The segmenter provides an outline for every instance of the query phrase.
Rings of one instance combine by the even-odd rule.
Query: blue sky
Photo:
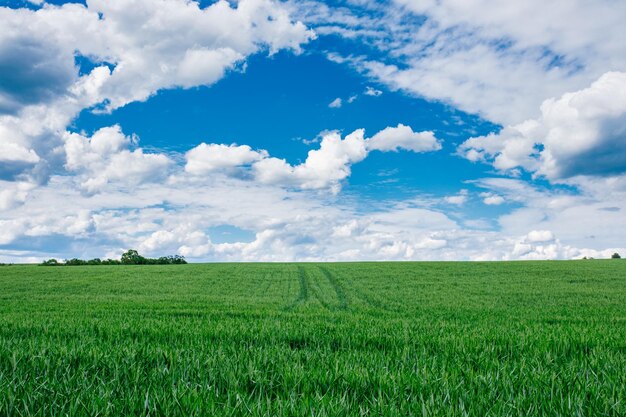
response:
[[[115,257],[131,246],[148,255],[181,254],[194,261],[411,260],[553,259],[608,256],[624,249],[626,186],[626,59],[621,22],[626,8],[608,1],[575,1],[544,10],[543,3],[493,5],[485,0],[342,2],[246,0],[235,2],[152,1],[96,0],[85,2],[41,1],[0,1],[0,201],[0,262],[31,262],[50,257]]]

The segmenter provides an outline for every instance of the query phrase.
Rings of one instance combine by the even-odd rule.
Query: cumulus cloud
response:
[[[483,203],[486,205],[491,205],[495,206],[500,205],[505,203],[507,201],[501,196],[496,194],[490,193],[481,193],[480,195],[483,199]]]
[[[373,136],[367,143],[370,150],[391,151],[406,150],[416,152],[423,152],[436,151],[441,149],[441,145],[432,131],[415,132],[408,126],[399,123],[397,127],[387,127]]]
[[[2,167],[0,178],[18,177],[44,183],[52,173],[62,170],[64,164],[62,152],[65,129],[82,109],[92,108],[96,111],[110,111],[132,102],[145,100],[160,90],[178,87],[186,88],[213,84],[227,72],[243,64],[248,56],[263,50],[272,53],[285,49],[299,53],[301,45],[316,36],[301,23],[292,20],[283,4],[270,0],[245,0],[232,4],[223,0],[202,8],[198,2],[182,0],[126,0],[109,1],[91,0],[87,4],[69,3],[59,6],[48,4],[36,10],[26,9],[0,8],[0,97],[0,142],[12,162]],[[76,56],[96,67],[84,74],[75,63]]]
[[[266,151],[254,151],[247,145],[238,146],[234,144],[230,145],[216,144],[207,144],[203,143],[187,152],[185,156],[186,160],[185,171],[195,175],[202,175],[221,170],[226,170],[231,168],[244,166],[260,160],[266,158],[268,155]]]
[[[94,34],[99,41],[85,45],[84,54],[100,58],[116,65],[110,79],[103,89],[108,99],[107,108],[114,109],[132,101],[144,100],[159,89],[175,87],[190,87],[200,85],[210,85],[222,77],[225,72],[249,55],[267,47],[271,53],[287,48],[299,52],[300,45],[315,36],[301,23],[292,21],[284,8],[278,3],[268,0],[245,0],[237,3],[236,7],[225,1],[218,1],[202,9],[197,2],[174,0],[159,0],[158,7],[151,1],[142,0],[138,2],[91,0],[88,5],[89,12],[102,14],[103,18],[98,26],[99,34]]]
[[[296,191],[236,178],[213,176],[196,177],[180,175],[176,179],[150,184],[111,188],[106,194],[87,195],[78,191],[74,179],[67,176],[54,176],[49,184],[32,189],[19,210],[4,211],[0,218],[0,238],[3,245],[27,242],[40,236],[64,236],[68,239],[88,239],[92,244],[71,249],[48,248],[48,252],[39,254],[39,258],[73,256],[90,257],[115,254],[128,247],[134,247],[149,255],[177,252],[194,260],[268,261],[311,260],[357,260],[472,259],[476,260],[597,257],[605,257],[614,252],[626,252],[621,246],[623,225],[621,209],[625,200],[623,194],[591,203],[589,199],[534,190],[518,180],[484,179],[479,185],[505,196],[515,195],[522,208],[508,217],[501,217],[501,230],[468,230],[444,213],[416,200],[398,201],[365,213],[348,201],[331,204],[324,194]],[[211,234],[211,227],[229,225],[254,232],[254,238],[228,243],[216,243]],[[31,259],[37,252],[19,254],[2,250],[0,256],[7,260]],[[598,227],[598,211],[611,206],[611,211],[602,211],[613,224],[611,228]],[[540,221],[533,213],[543,207],[546,211],[539,213]],[[554,216],[556,211],[565,212],[565,216]],[[584,237],[592,231],[597,238]],[[574,223],[580,233],[572,233]]]
[[[597,250],[585,248],[578,248],[564,244],[550,231],[546,230],[537,231],[533,230],[526,235],[516,240],[511,251],[503,257],[506,260],[510,259],[529,260],[544,260],[567,259],[582,259],[583,257],[600,258],[608,258],[616,251],[623,250],[620,248],[610,248],[602,250]]]
[[[364,138],[364,129],[357,130],[349,135],[342,140],[337,132],[329,133],[322,138],[320,149],[311,151],[303,164],[294,167],[274,161],[264,161],[255,166],[260,180],[264,182],[272,182],[290,178],[295,179],[305,188],[324,188],[328,186],[337,187],[339,181],[350,176],[350,165],[362,161],[371,150],[388,151],[397,151],[401,149],[416,152],[438,151],[441,147],[432,132],[414,132],[410,127],[400,124],[396,127],[388,127],[379,132],[369,139]]]
[[[0,181],[0,211],[12,209],[25,202],[29,191],[36,187],[34,184],[28,182]]]
[[[162,154],[145,154],[141,148],[132,151],[127,148],[137,140],[123,134],[118,125],[98,130],[89,138],[76,133],[65,133],[65,150],[67,157],[66,168],[71,172],[79,174],[81,181],[81,187],[88,192],[96,192],[101,190],[110,182],[133,184],[156,181],[164,178],[172,161],[166,156]]]
[[[464,190],[466,189],[460,191],[457,195],[448,196],[444,198],[444,201],[449,204],[458,205],[462,205],[466,203],[468,199],[469,194],[468,190]]]
[[[619,178],[597,178],[581,183],[582,189],[575,191],[567,189],[549,189],[530,184],[521,180],[502,178],[486,178],[473,182],[476,186],[487,189],[489,193],[503,197],[507,202],[514,204],[516,208],[498,217],[497,221],[502,234],[508,236],[526,235],[533,230],[548,230],[568,245],[575,247],[602,250],[608,247],[623,247],[623,239],[621,231],[626,225],[626,218],[622,215],[626,208],[626,191],[623,177]]]
[[[626,73],[608,72],[601,77],[589,87],[582,90],[565,94],[559,98],[548,99],[541,105],[541,117],[503,128],[501,132],[469,139],[459,147],[459,152],[467,158],[474,161],[485,161],[493,164],[495,168],[505,171],[520,167],[551,180],[556,180],[578,176],[606,176],[620,174],[626,172],[626,88]]]
[[[272,157],[264,150],[256,151],[245,145],[201,144],[186,153],[185,172],[195,175],[203,175],[214,172],[236,176],[239,172],[235,168],[250,170],[254,180],[262,184],[276,185],[307,190],[318,189],[329,189],[335,194],[341,189],[341,181],[349,177],[351,173],[351,166],[365,159],[370,151],[394,151],[405,150],[415,152],[427,152],[440,150],[441,145],[432,132],[415,132],[408,126],[400,124],[396,127],[387,127],[370,138],[365,138],[363,129],[359,129],[342,138],[340,134],[334,131],[324,133],[318,149],[311,150],[302,164],[292,165],[283,159]]]
[[[18,164],[33,165],[41,160],[35,151],[22,146],[16,143],[6,142],[0,142],[0,160],[3,164],[2,171],[7,171],[8,166],[12,164]]]
[[[339,191],[339,182],[349,176],[351,172],[351,165],[365,159],[367,152],[363,129],[351,133],[342,139],[338,132],[332,132],[323,136],[319,149],[309,151],[307,158],[302,164],[291,166],[286,161],[275,158],[267,158],[256,163],[253,167],[258,181],[265,184],[281,184],[288,185],[295,184],[304,189],[311,189],[330,188],[335,192]]]
[[[554,240],[554,236],[552,232],[548,230],[533,230],[528,233],[525,238],[528,242],[532,243],[545,242]]]
[[[15,114],[26,105],[49,102],[66,91],[75,80],[76,76],[72,53],[61,48],[52,41],[43,36],[31,37],[27,36],[15,20],[7,17],[10,12],[6,9],[0,8],[0,19],[3,23],[3,29],[0,29],[0,81],[0,114]]]

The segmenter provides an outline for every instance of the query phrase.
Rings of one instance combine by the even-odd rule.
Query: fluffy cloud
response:
[[[19,145],[15,143],[6,143],[2,142],[4,143],[0,143],[0,159],[3,163],[20,162],[31,163],[33,164],[39,162],[40,158],[32,149],[28,149]]]
[[[469,193],[468,190],[462,190],[456,195],[444,197],[444,201],[449,204],[460,205],[464,205],[467,201]]]
[[[299,52],[301,45],[316,36],[301,23],[292,21],[284,6],[271,0],[243,0],[234,5],[222,0],[202,8],[197,2],[181,0],[118,0],[114,1],[92,0],[85,5],[70,3],[59,6],[47,4],[37,10],[0,8],[0,79],[7,81],[0,84],[0,141],[5,159],[12,162],[0,168],[0,178],[17,178],[40,182],[46,181],[49,175],[63,169],[63,136],[66,128],[81,110],[94,107],[96,111],[110,111],[134,101],[145,100],[159,90],[177,87],[187,88],[215,83],[228,71],[242,64],[249,55],[265,50],[271,54],[283,49]],[[83,75],[75,64],[76,55],[96,66]]]
[[[547,230],[537,231],[533,230],[526,235],[515,241],[512,251],[505,255],[503,259],[535,260],[574,259],[582,259],[583,257],[600,258],[608,258],[617,251],[623,250],[623,248],[611,248],[603,250],[586,249],[582,249],[563,244],[560,240],[555,237],[552,232]]]
[[[29,191],[36,187],[34,184],[26,182],[0,181],[0,211],[12,209],[24,203],[28,195]]]
[[[339,56],[336,51],[330,55],[335,61],[345,63],[393,89],[398,89],[427,99],[443,101],[467,112],[475,113],[500,124],[514,124],[536,116],[540,104],[545,98],[559,96],[566,92],[583,88],[608,70],[626,70],[626,60],[621,39],[626,38],[626,30],[622,23],[626,16],[626,5],[609,0],[574,0],[567,2],[546,2],[535,0],[516,3],[484,0],[398,0],[390,2],[351,2],[350,7],[334,7],[325,2],[299,1],[291,3],[295,13],[321,35],[336,35],[362,43],[376,51],[370,54]]]
[[[110,79],[103,88],[105,96],[109,98],[107,108],[112,109],[133,101],[144,100],[156,91],[163,88],[209,85],[221,78],[226,70],[262,48],[268,48],[272,53],[282,49],[291,49],[298,52],[301,44],[306,42],[314,36],[302,23],[292,22],[286,11],[279,4],[269,0],[243,0],[233,7],[227,1],[218,1],[203,9],[195,2],[177,0],[141,1],[137,2],[92,0],[89,4],[89,11],[102,14],[103,18],[96,38],[99,42],[85,45],[85,50],[79,49],[83,54],[100,58],[116,65]]]
[[[370,151],[393,151],[404,150],[418,152],[439,151],[441,145],[432,132],[414,132],[410,127],[400,124],[396,127],[387,127],[370,138],[365,138],[363,129],[356,130],[342,139],[338,132],[330,132],[323,135],[318,149],[310,150],[303,164],[290,165],[286,160],[272,157],[265,151],[256,151],[245,145],[202,144],[187,152],[185,171],[194,175],[203,175],[217,171],[236,176],[239,172],[235,168],[251,169],[254,179],[262,184],[292,187],[306,190],[317,189],[329,189],[335,194],[341,189],[341,181],[349,177],[351,173],[351,166],[365,159]]]
[[[481,193],[480,195],[483,199],[483,203],[487,205],[491,205],[495,206],[499,205],[504,204],[506,200],[501,196],[496,194],[490,193]]]
[[[607,27],[617,33],[626,34],[623,27],[617,23],[626,10],[624,4],[617,5],[609,1],[596,1],[592,2],[581,0],[549,5],[536,0],[513,4],[501,1],[495,3],[489,0],[428,0],[424,1],[408,0],[396,0],[395,2],[404,6],[416,13],[434,18],[442,27],[454,27],[464,25],[476,27],[486,38],[512,38],[522,47],[529,47],[546,45],[564,52],[572,52],[597,44],[603,54],[613,54],[621,51],[620,42],[607,36]]]
[[[368,149],[372,150],[389,151],[398,151],[399,149],[417,152],[423,152],[436,151],[441,149],[441,144],[435,137],[433,131],[415,132],[408,126],[399,123],[397,127],[387,127],[373,136],[367,143]]]
[[[32,190],[19,209],[5,211],[0,218],[0,234],[3,246],[19,242],[23,245],[41,236],[63,236],[66,241],[88,239],[91,245],[51,246],[44,252],[31,251],[24,253],[0,251],[1,259],[17,261],[23,259],[75,256],[87,257],[118,256],[123,249],[134,247],[151,256],[177,252],[194,260],[255,260],[259,261],[322,260],[500,259],[570,258],[586,256],[606,257],[615,252],[625,253],[622,242],[624,195],[584,197],[535,189],[520,181],[494,178],[481,180],[477,185],[516,201],[521,208],[500,218],[500,230],[467,230],[443,212],[429,207],[428,202],[413,200],[393,202],[373,211],[363,212],[347,200],[332,203],[324,194],[295,191],[242,179],[214,176],[195,177],[180,175],[163,182],[111,188],[106,194],[87,195],[76,190],[75,178],[54,175],[49,184]],[[228,225],[253,232],[253,238],[217,244],[210,229],[221,225]],[[603,227],[600,213],[607,215],[612,227]]]
[[[489,178],[473,182],[476,186],[484,188],[491,194],[500,196],[518,208],[499,216],[498,223],[501,233],[506,236],[519,236],[528,234],[531,230],[544,230],[549,231],[567,245],[574,247],[601,250],[612,247],[617,248],[624,245],[621,231],[626,225],[626,219],[623,215],[626,210],[626,190],[624,186],[624,177],[619,178],[604,178],[587,180],[579,185],[581,189],[574,191],[567,189],[548,189],[535,186],[520,180],[504,178]]]
[[[307,158],[302,164],[291,166],[283,160],[275,158],[270,158],[257,162],[253,167],[257,178],[262,184],[295,184],[304,189],[317,189],[330,187],[335,193],[339,191],[339,182],[349,176],[351,172],[350,166],[364,159],[367,155],[367,151],[364,136],[364,129],[353,132],[342,139],[338,132],[332,132],[323,136],[319,149],[309,151]]]
[[[73,54],[43,36],[35,34],[35,39],[25,34],[19,20],[7,17],[14,12],[0,8],[0,19],[3,23],[3,27],[0,31],[0,78],[2,82],[0,86],[0,114],[15,114],[26,105],[49,102],[63,93],[74,81],[76,77],[76,71],[73,60]]]
[[[268,156],[267,151],[254,151],[247,145],[236,146],[238,145],[208,144],[203,143],[186,153],[186,160],[185,171],[195,175],[203,175],[220,170],[225,170],[250,164],[265,158]]]
[[[369,139],[365,138],[363,129],[356,130],[342,139],[338,132],[329,132],[323,135],[319,148],[311,150],[302,164],[290,165],[286,160],[272,157],[264,150],[256,151],[245,145],[201,144],[187,152],[185,156],[186,160],[185,171],[193,175],[204,175],[218,171],[222,174],[237,176],[242,173],[234,168],[250,170],[254,180],[262,184],[299,188],[304,190],[329,189],[334,193],[340,192],[341,181],[350,176],[352,165],[365,159],[370,152],[376,150],[381,152],[404,150],[415,152],[429,152],[441,149],[441,145],[432,132],[415,132],[408,126],[400,124],[396,127],[388,127],[382,130]]]
[[[109,182],[116,182],[126,184],[137,184],[159,180],[164,178],[172,161],[163,154],[145,154],[141,148],[131,151],[127,148],[137,140],[123,134],[119,126],[103,128],[94,133],[92,137],[88,138],[76,133],[65,133],[65,150],[67,157],[66,167],[70,172],[77,173],[81,179],[81,187],[88,192],[96,192],[102,190]]]
[[[604,75],[589,87],[579,91],[565,94],[561,97],[545,100],[541,107],[541,117],[516,125],[506,127],[499,133],[470,139],[460,146],[459,152],[469,159],[475,161],[486,161],[492,163],[495,168],[505,171],[520,167],[539,175],[554,180],[584,175],[605,176],[620,174],[626,172],[626,143],[624,139],[626,132],[626,73],[611,72]]]

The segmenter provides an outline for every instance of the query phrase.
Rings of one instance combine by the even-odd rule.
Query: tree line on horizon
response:
[[[135,249],[130,249],[123,253],[120,259],[103,259],[97,258],[86,260],[76,258],[68,259],[63,262],[53,258],[44,261],[39,265],[46,266],[81,266],[114,265],[164,265],[187,264],[187,262],[183,256],[177,255],[173,255],[156,258],[147,258],[140,255]]]

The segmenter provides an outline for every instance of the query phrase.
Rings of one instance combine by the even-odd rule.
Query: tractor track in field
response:
[[[336,295],[339,302],[339,309],[344,310],[348,308],[348,301],[345,290],[341,283],[337,279],[337,277],[333,274],[325,267],[319,267],[319,269],[329,282],[333,289]]]
[[[397,311],[398,310],[384,303],[384,302],[362,290],[357,287],[354,283],[354,278],[348,279],[348,283],[350,288],[351,294],[355,297],[361,300],[368,306],[374,309],[389,312]],[[344,288],[342,285],[341,290],[345,292]],[[333,277],[337,283],[336,277],[333,276]],[[330,271],[326,271],[331,275]]]
[[[362,291],[358,289],[354,289],[355,294],[358,298],[362,300],[369,306],[375,309],[381,310],[389,312],[397,311],[397,310],[385,304],[381,301]]]
[[[301,303],[305,302],[310,298],[309,293],[309,282],[307,273],[303,267],[299,266],[298,269],[298,275],[299,279],[300,287],[299,295],[295,303]]]
[[[299,305],[305,303],[309,300],[310,296],[309,285],[309,281],[308,276],[305,270],[302,266],[298,266],[297,270],[299,285],[299,290],[298,297],[290,305],[285,308],[285,310],[292,310]]]

